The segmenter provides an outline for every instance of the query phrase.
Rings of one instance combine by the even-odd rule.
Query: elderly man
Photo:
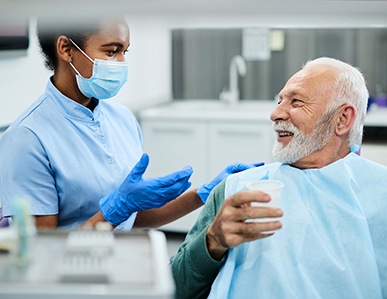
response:
[[[279,162],[246,171],[229,177],[213,190],[200,216],[176,255],[171,260],[178,298],[252,298],[387,298],[387,167],[364,159],[351,151],[361,144],[368,94],[362,74],[350,65],[331,58],[321,58],[308,62],[302,69],[289,79],[279,95],[278,105],[271,115],[277,139],[272,152]],[[282,193],[281,209],[253,207],[250,202],[268,202],[271,198],[261,191],[246,191],[246,184],[251,181],[268,178],[282,181],[285,186]],[[277,218],[267,222],[245,222],[251,218],[271,218]]]

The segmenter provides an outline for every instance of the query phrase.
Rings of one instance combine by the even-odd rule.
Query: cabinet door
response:
[[[274,139],[274,133],[271,125],[269,122],[255,123],[248,122],[250,123],[211,123],[210,130],[210,151],[209,155],[210,175],[211,177],[215,175],[229,164],[236,162],[247,163],[253,163],[262,161],[266,163],[273,161],[271,152],[272,150]]]
[[[194,171],[190,181],[192,182],[192,188],[195,188],[206,181],[206,171],[205,156],[207,151],[205,142],[206,132],[204,123],[169,121],[153,121],[143,120],[141,124],[143,135],[143,150],[150,155],[150,164],[145,174],[148,178],[167,174],[182,168],[187,165],[193,166]],[[187,232],[193,225],[201,209],[200,209],[180,219],[163,227],[162,229],[183,232]]]

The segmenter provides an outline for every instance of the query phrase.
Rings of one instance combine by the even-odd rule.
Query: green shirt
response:
[[[206,298],[210,292],[211,286],[217,275],[220,268],[224,263],[226,258],[219,261],[214,260],[208,252],[206,244],[206,232],[208,227],[213,221],[217,213],[223,204],[224,200],[225,184],[226,180],[224,180],[217,186],[216,186],[210,194],[204,207],[192,229],[190,230],[175,256],[171,258],[171,262],[172,270],[176,286],[176,298],[187,298],[191,299],[198,298]]]

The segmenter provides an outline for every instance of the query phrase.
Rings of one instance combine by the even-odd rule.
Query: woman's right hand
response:
[[[149,163],[149,155],[143,154],[141,158],[123,182],[117,189],[107,196],[101,199],[99,203],[102,214],[106,221],[114,225],[117,225],[128,219],[133,213],[144,210],[161,207],[170,201],[176,198],[188,189],[192,185],[189,181],[193,171],[190,165],[180,170],[162,177],[143,179],[142,177]]]

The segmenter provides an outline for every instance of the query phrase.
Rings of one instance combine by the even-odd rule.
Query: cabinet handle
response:
[[[178,134],[193,134],[193,130],[188,129],[176,128],[154,128],[153,131],[155,133],[161,133]]]
[[[230,136],[252,136],[256,137],[261,135],[261,132],[253,132],[237,131],[233,131],[219,130],[218,133],[219,135]]]

